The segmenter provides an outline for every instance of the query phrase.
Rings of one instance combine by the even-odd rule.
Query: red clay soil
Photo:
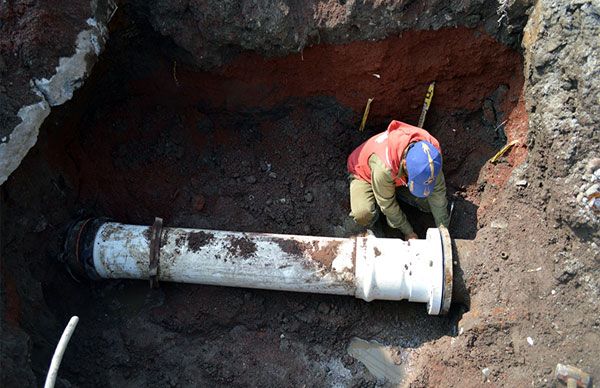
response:
[[[493,206],[495,201],[495,197],[506,184],[511,175],[513,169],[523,163],[526,159],[527,153],[528,116],[525,105],[525,100],[522,92],[518,93],[511,91],[503,103],[503,109],[506,114],[506,122],[504,129],[507,139],[507,144],[515,140],[518,142],[505,153],[495,164],[487,163],[483,166],[481,171],[480,176],[485,178],[489,189],[493,194],[486,197],[494,199],[487,201],[477,201],[478,206],[478,218],[482,218],[489,208]],[[517,104],[511,107],[510,102],[518,99]]]
[[[370,113],[371,118],[403,117],[408,120],[417,118],[428,83],[435,80],[435,109],[472,111],[480,108],[483,100],[501,84],[516,86],[522,84],[522,60],[517,52],[499,43],[489,36],[468,28],[456,28],[437,31],[409,31],[400,36],[376,42],[358,42],[342,45],[320,45],[305,49],[301,54],[269,59],[251,53],[240,55],[236,60],[213,73],[196,73],[179,65],[169,64],[169,79],[163,79],[158,93],[175,93],[179,98],[205,96],[212,106],[232,111],[254,107],[271,107],[290,97],[305,97],[319,95],[333,96],[341,103],[357,112],[362,112],[368,98],[374,98]],[[148,88],[147,82],[158,83],[153,74],[153,80],[142,79],[134,88],[142,92]]]
[[[521,162],[526,154],[524,137],[528,130],[522,97],[522,62],[518,53],[475,30],[458,28],[437,31],[414,31],[378,42],[359,42],[336,46],[323,45],[307,48],[302,54],[266,59],[254,54],[242,54],[230,64],[211,72],[199,72],[177,63],[160,58],[156,69],[128,82],[126,96],[116,96],[113,102],[96,108],[92,117],[83,117],[71,112],[61,128],[52,129],[67,132],[50,138],[51,148],[67,143],[69,150],[51,155],[55,164],[68,173],[79,191],[80,198],[117,211],[112,215],[121,219],[141,220],[148,210],[168,218],[192,179],[196,186],[207,169],[195,159],[219,147],[238,149],[238,154],[226,169],[235,169],[235,162],[243,159],[258,163],[249,152],[273,159],[295,142],[300,153],[310,151],[312,142],[324,141],[323,136],[311,133],[298,138],[277,135],[282,132],[268,117],[256,118],[255,122],[245,123],[231,117],[241,111],[266,111],[295,98],[330,96],[352,109],[354,122],[359,122],[367,98],[374,97],[368,124],[382,131],[385,120],[395,118],[414,123],[419,115],[424,93],[430,81],[436,80],[435,97],[427,127],[445,146],[445,170],[460,176],[455,186],[471,186],[475,197],[478,171],[497,148],[478,139],[479,121],[468,125],[451,113],[476,111],[500,85],[508,85],[508,92],[500,106],[508,119],[505,129],[509,141],[519,139],[522,143],[508,154],[509,159],[489,169],[490,180],[501,186],[513,167]],[[350,149],[364,139],[349,126],[347,138],[338,146]],[[299,124],[310,116],[304,108],[296,107],[283,113]],[[249,127],[264,141],[252,147],[239,134]],[[194,193],[205,196],[207,209],[214,208],[223,197]],[[214,122],[211,134],[195,129],[204,121]],[[82,124],[85,128],[76,138],[69,128]],[[315,167],[333,163],[330,155],[320,159]],[[235,180],[243,179],[233,173],[226,173]],[[471,132],[460,130],[466,126],[475,127]],[[343,154],[337,164],[343,165]]]

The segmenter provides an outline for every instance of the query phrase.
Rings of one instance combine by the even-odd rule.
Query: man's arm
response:
[[[442,225],[448,228],[450,220],[447,203],[445,178],[444,177],[443,172],[440,172],[437,178],[433,191],[427,199],[429,205],[434,219],[437,227],[438,226]]]
[[[406,237],[415,233],[406,216],[399,207],[396,197],[396,187],[390,172],[376,155],[372,155],[369,159],[369,164],[371,171],[372,186],[374,195],[377,203],[386,217],[388,223],[391,227],[399,229]]]

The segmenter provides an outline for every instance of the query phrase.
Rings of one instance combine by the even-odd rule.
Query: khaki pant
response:
[[[366,227],[372,226],[378,220],[379,211],[371,184],[365,181],[351,177],[350,180],[350,199],[351,211],[350,216],[360,225]],[[413,206],[426,213],[432,213],[427,200],[423,198],[419,198],[412,195],[407,186],[401,186],[396,189],[396,199]]]

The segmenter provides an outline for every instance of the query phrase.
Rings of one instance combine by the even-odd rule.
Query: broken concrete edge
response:
[[[32,91],[42,99],[34,104],[21,107],[17,114],[21,121],[8,136],[0,140],[0,186],[6,181],[12,172],[16,170],[31,148],[35,145],[39,133],[39,129],[49,114],[51,107],[60,105],[71,99],[75,90],[81,87],[84,81],[89,75],[100,54],[103,50],[108,37],[107,25],[116,8],[110,0],[107,5],[100,6],[94,1],[92,5],[94,17],[87,19],[88,28],[80,32],[77,37],[74,56],[60,58],[56,72],[49,80],[45,78],[31,80]],[[102,12],[98,12],[101,8]]]
[[[105,25],[92,18],[88,18],[87,23],[91,28],[80,32],[77,37],[75,52],[73,56],[66,58],[60,58],[56,72],[49,80],[45,78],[33,80],[33,88],[40,93],[50,106],[57,106],[62,104],[71,99],[75,90],[82,86],[84,79],[88,76],[90,71],[103,48],[108,33]]]
[[[46,100],[42,98],[42,101],[31,105],[22,107],[17,113],[22,122],[14,128],[7,141],[0,144],[0,184],[2,184],[7,180],[9,175],[17,168],[25,156],[36,142],[39,130],[39,128],[50,112],[50,108]]]

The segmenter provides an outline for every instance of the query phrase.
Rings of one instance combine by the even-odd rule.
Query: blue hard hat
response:
[[[434,145],[426,141],[420,141],[413,144],[407,153],[405,159],[408,178],[408,187],[411,193],[416,197],[425,198],[430,195],[434,188],[437,177],[442,167],[442,156]]]

